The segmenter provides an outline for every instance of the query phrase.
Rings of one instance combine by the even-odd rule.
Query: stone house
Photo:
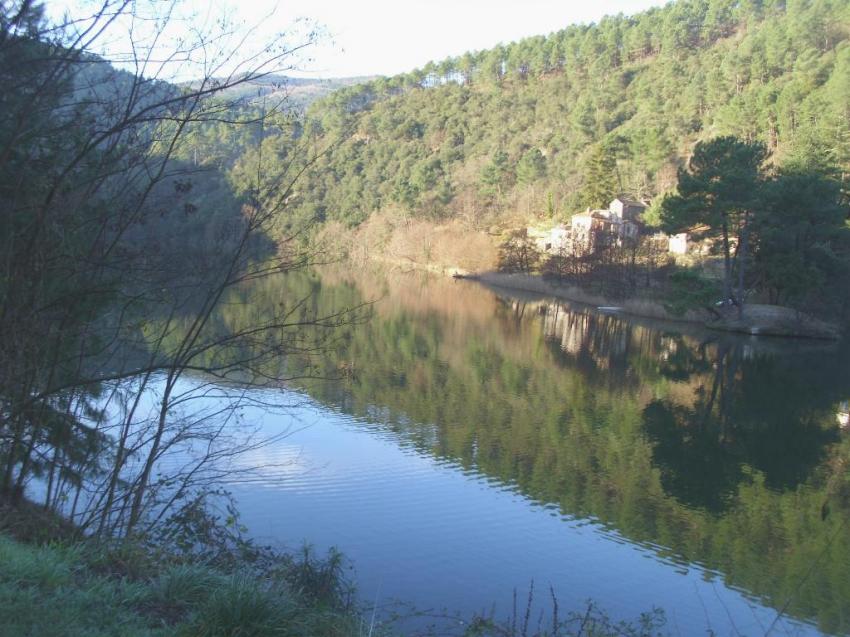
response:
[[[628,199],[624,197],[616,197],[609,205],[608,209],[611,215],[625,221],[638,222],[641,214],[646,210],[647,206],[640,202]]]
[[[640,231],[639,216],[646,209],[646,205],[619,196],[610,203],[608,209],[590,210],[573,215],[569,225],[559,224],[549,229],[527,227],[527,236],[532,239],[540,252],[551,254],[568,254],[580,256],[589,254],[602,247],[613,245],[620,246],[629,241],[636,241]]]
[[[639,227],[636,222],[622,217],[611,210],[589,210],[573,215],[571,219],[572,241],[573,254],[589,254],[600,248],[613,245],[621,246],[628,242],[637,240],[639,233]]]

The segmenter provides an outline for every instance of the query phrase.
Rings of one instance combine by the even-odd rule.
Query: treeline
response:
[[[697,140],[724,134],[764,143],[779,165],[791,158],[829,163],[843,173],[845,192],[850,166],[850,6],[839,0],[736,2],[729,0],[684,0],[636,15],[607,17],[596,24],[572,26],[556,33],[432,63],[412,72],[343,89],[311,106],[304,128],[304,143],[316,152],[290,203],[295,219],[337,220],[353,226],[379,210],[396,210],[422,218],[461,218],[471,226],[485,226],[513,212],[558,218],[587,206],[601,206],[619,192],[646,199],[673,188],[677,172]]]

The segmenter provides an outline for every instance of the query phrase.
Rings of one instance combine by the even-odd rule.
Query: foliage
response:
[[[827,304],[847,298],[847,282],[850,274],[850,237],[846,223],[846,210],[840,203],[840,182],[814,169],[788,169],[782,171],[768,184],[766,213],[760,216],[757,229],[758,243],[755,261],[755,273],[760,285],[769,290],[771,301],[801,307]]]
[[[517,164],[516,172],[518,182],[522,184],[531,184],[540,179],[545,175],[546,169],[546,162],[545,158],[539,149],[533,148],[524,153]]]
[[[508,188],[512,185],[512,181],[514,177],[514,173],[510,168],[508,155],[502,150],[498,150],[493,156],[489,163],[482,169],[481,178],[482,192],[491,196],[500,195]]]
[[[584,204],[591,209],[607,208],[608,203],[616,196],[620,189],[617,174],[616,158],[614,154],[614,150],[610,144],[604,143],[591,150],[586,162],[586,166],[582,197]]]
[[[535,271],[540,258],[540,254],[533,240],[528,235],[524,230],[513,233],[505,239],[499,248],[498,265],[499,270],[507,272],[516,272],[526,274],[530,274]]]
[[[431,63],[423,69],[342,89],[313,104],[307,114],[303,141],[313,148],[327,150],[307,171],[292,212],[303,218],[316,218],[316,204],[327,218],[356,225],[376,211],[398,206],[413,216],[432,217],[435,204],[411,188],[414,176],[437,160],[444,195],[439,214],[461,218],[470,201],[487,216],[486,224],[510,215],[527,203],[528,210],[542,213],[552,192],[557,215],[567,215],[586,205],[605,205],[615,193],[647,200],[674,187],[677,168],[685,163],[695,143],[708,137],[733,135],[749,143],[763,142],[780,165],[800,155],[824,157],[846,175],[850,174],[850,139],[847,108],[848,10],[847,3],[828,0],[731,4],[725,0],[683,0],[631,16],[609,16],[595,24],[569,26],[551,34]],[[543,171],[536,150],[546,160]]]
[[[698,229],[702,235],[720,240],[724,266],[723,299],[734,299],[740,308],[744,301],[744,290],[741,284],[733,298],[733,267],[737,266],[742,282],[752,215],[760,206],[763,177],[762,167],[767,157],[767,150],[762,143],[748,143],[730,136],[698,143],[688,164],[688,170],[679,170],[677,194],[664,198],[662,214],[663,227],[671,232]],[[733,240],[736,245],[734,251],[732,245]]]
[[[768,173],[764,165],[767,155],[764,145],[744,142],[734,137],[721,137],[697,144],[687,170],[680,170],[677,192],[664,197],[660,204],[660,216],[663,227],[671,232],[689,231],[697,238],[713,238],[723,257],[723,299],[733,299],[741,312],[748,288],[757,287],[766,291],[772,303],[784,302],[798,308],[807,307],[828,315],[840,316],[849,297],[845,281],[850,263],[845,207],[841,202],[841,183],[823,163],[811,159]],[[689,275],[681,274],[677,282],[685,284]]]
[[[663,212],[663,222],[668,231],[675,232],[689,228],[703,226],[706,232],[719,236],[724,225],[730,232],[742,223],[736,215],[741,215],[756,208],[759,204],[760,182],[763,177],[762,166],[768,156],[764,145],[747,143],[731,136],[726,136],[698,143],[689,161],[687,170],[679,170],[677,195],[666,197]]]
[[[692,269],[682,269],[672,273],[669,278],[670,283],[667,300],[665,306],[673,315],[682,316],[689,310],[711,307],[721,298],[722,292],[716,281],[703,277],[699,272]]]
[[[641,217],[641,220],[647,228],[660,228],[663,222],[662,219],[663,203],[667,195],[655,198],[650,205],[644,212]]]

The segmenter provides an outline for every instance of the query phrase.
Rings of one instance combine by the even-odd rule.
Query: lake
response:
[[[295,356],[286,365],[324,378],[294,380],[278,390],[263,389],[263,400],[291,405],[284,411],[247,407],[244,416],[270,435],[289,430],[288,436],[238,459],[250,472],[227,481],[252,537],[296,548],[304,539],[321,550],[336,546],[352,563],[361,600],[389,612],[398,599],[433,617],[481,612],[510,616],[516,593],[522,614],[533,581],[535,615],[550,608],[551,591],[558,597],[560,613],[584,609],[589,599],[614,618],[632,620],[656,607],[664,610],[670,634],[793,635],[850,633],[850,431],[847,427],[850,369],[847,344],[730,336],[681,325],[603,314],[569,303],[437,277],[333,270],[261,281],[247,296],[253,311],[310,293],[315,310],[325,313],[369,301],[369,317],[337,330],[325,355]],[[421,618],[406,624],[418,629],[430,620]]]

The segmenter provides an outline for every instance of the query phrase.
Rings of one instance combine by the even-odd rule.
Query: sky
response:
[[[630,14],[665,3],[654,0],[599,0],[595,2],[563,0],[362,0],[355,2],[341,0],[293,0],[279,3],[278,12],[282,17],[307,16],[325,24],[333,39],[314,50],[313,72],[327,76],[392,75],[424,66],[427,62],[461,54],[466,51],[484,49],[530,36],[546,34],[578,22],[596,21],[608,14]],[[265,3],[255,0],[257,6]],[[276,3],[265,2],[269,7]]]
[[[594,2],[567,0],[340,0],[184,0],[181,12],[191,18],[182,22],[181,29],[214,24],[215,17],[223,15],[251,30],[251,37],[239,46],[247,51],[253,44],[273,38],[277,32],[288,32],[293,43],[303,37],[304,27],[293,27],[297,19],[306,19],[321,28],[318,43],[306,49],[289,75],[322,78],[396,74],[422,67],[429,61],[459,55],[466,51],[486,49],[533,35],[544,35],[575,23],[598,21],[602,16],[620,13],[631,14],[666,3],[658,0],[598,0]],[[47,0],[48,9],[55,16],[67,9],[73,16],[85,6],[93,7],[93,0]],[[111,39],[110,46],[120,48],[121,35]]]

